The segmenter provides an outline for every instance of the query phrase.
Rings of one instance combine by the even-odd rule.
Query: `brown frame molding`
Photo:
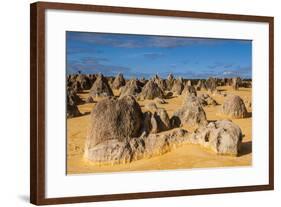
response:
[[[274,190],[274,68],[274,17],[227,14],[166,10],[141,8],[117,7],[79,4],[37,2],[30,5],[30,97],[30,202],[37,205],[72,203],[91,202],[115,200],[134,199],[180,196],[211,194],[227,193],[270,190]],[[189,190],[163,191],[155,192],[134,193],[122,194],[113,194],[89,196],[70,197],[58,198],[46,198],[45,195],[45,11],[48,9],[103,12],[112,13],[132,14],[158,16],[183,17],[209,19],[244,21],[269,23],[269,183],[266,185],[260,185],[216,188]]]

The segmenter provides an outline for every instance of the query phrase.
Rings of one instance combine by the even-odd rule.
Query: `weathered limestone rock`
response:
[[[224,103],[221,108],[220,113],[224,115],[226,115],[232,118],[243,118],[247,117],[248,113],[245,105],[243,101],[239,96],[235,95],[228,95]]]
[[[209,123],[207,127],[201,127],[199,128],[192,134],[191,138],[191,142],[199,144],[205,147],[207,147],[211,149],[218,154],[238,155],[240,147],[242,140],[242,132],[239,126],[230,121],[226,120],[221,120],[223,121],[218,121]]]
[[[175,112],[172,118],[172,119],[176,119],[177,116],[180,121],[181,121],[181,124],[189,124],[193,126],[199,126],[208,124],[205,112],[199,101],[198,97],[192,96],[188,96],[185,100],[183,105],[179,110]]]

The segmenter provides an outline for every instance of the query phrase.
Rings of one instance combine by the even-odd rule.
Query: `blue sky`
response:
[[[114,76],[122,72],[126,78],[136,77],[139,78],[143,76],[148,78],[156,74],[162,77],[166,77],[169,73],[186,78],[207,78],[211,76],[216,77],[232,77],[239,76],[245,78],[251,78],[252,74],[252,41],[248,40],[209,39],[205,38],[177,37],[139,35],[117,34],[80,32],[66,32],[66,69],[68,74],[80,72],[85,74],[98,73],[102,73],[106,76]]]

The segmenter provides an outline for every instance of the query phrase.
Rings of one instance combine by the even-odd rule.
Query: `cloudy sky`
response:
[[[252,42],[244,40],[207,39],[201,38],[177,37],[115,34],[81,32],[66,32],[66,59],[67,67],[66,69],[68,74],[80,72],[87,74],[100,72],[107,76],[114,76],[119,73],[123,73],[126,78],[139,77],[143,76],[147,78],[157,74],[162,77],[166,77],[169,73],[186,78],[206,78],[211,76],[216,77],[230,77],[239,76],[245,78],[251,78],[252,71]]]

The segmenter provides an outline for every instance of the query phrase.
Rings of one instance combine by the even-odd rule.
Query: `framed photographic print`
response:
[[[273,116],[273,17],[179,11],[60,3],[38,2],[31,4],[30,60],[31,64],[31,104],[30,108],[31,128],[30,157],[31,161],[30,188],[31,202],[36,205],[163,197],[268,190],[274,189]]]

